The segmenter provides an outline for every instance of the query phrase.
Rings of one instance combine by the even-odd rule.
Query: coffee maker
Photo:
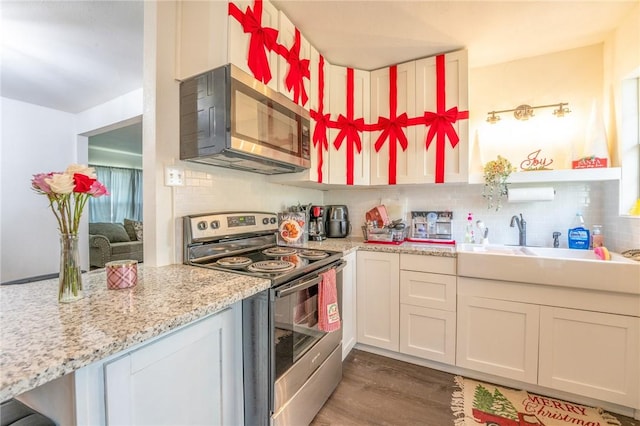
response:
[[[325,230],[326,210],[324,206],[312,206],[309,210],[309,221],[308,232],[309,240],[320,241],[324,240],[327,238]]]

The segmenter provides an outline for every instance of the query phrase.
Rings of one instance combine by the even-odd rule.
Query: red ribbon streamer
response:
[[[327,135],[327,129],[330,123],[330,115],[323,113],[324,79],[324,59],[322,55],[320,55],[318,69],[318,111],[312,110],[310,112],[311,118],[315,120],[316,123],[312,138],[314,146],[317,148],[318,164],[317,169],[318,179],[318,183],[323,183],[323,178],[322,168],[323,164],[323,149],[327,151],[329,150]]]
[[[228,8],[228,13],[236,19],[242,26],[244,32],[250,34],[248,58],[248,65],[254,76],[258,80],[266,84],[270,81],[272,77],[267,56],[267,50],[274,50],[277,46],[277,40],[278,30],[267,27],[262,27],[262,0],[255,0],[253,11],[249,6],[244,13],[233,3],[229,3]]]
[[[382,117],[378,117],[378,128],[382,131],[375,143],[374,148],[378,153],[388,138],[389,141],[388,184],[396,184],[397,172],[397,147],[396,142],[399,142],[403,150],[406,150],[408,143],[406,135],[403,129],[410,123],[406,113],[397,116],[397,65],[390,66],[390,92],[389,96],[390,102],[390,118]]]
[[[285,79],[286,86],[289,91],[293,90],[294,102],[298,103],[304,107],[308,100],[308,96],[304,87],[304,78],[310,79],[310,72],[309,67],[310,63],[309,59],[300,59],[301,36],[299,31],[296,27],[295,32],[295,40],[293,45],[288,51],[285,57],[289,65],[289,70]]]
[[[436,58],[436,76],[437,98],[437,109],[436,113],[430,112],[425,112],[424,117],[424,124],[430,127],[426,140],[426,149],[428,149],[435,135],[437,135],[436,148],[435,183],[443,183],[444,180],[446,137],[450,140],[451,146],[455,148],[459,141],[459,138],[453,125],[458,119],[468,119],[469,115],[468,111],[458,111],[457,106],[446,111],[445,64],[445,55],[438,55]]]
[[[353,185],[354,181],[354,158],[355,160],[354,146],[360,154],[362,146],[359,132],[372,129],[374,127],[365,125],[363,118],[354,119],[354,70],[351,68],[347,68],[347,107],[346,116],[340,114],[337,120],[330,123],[332,128],[341,129],[333,143],[334,147],[338,150],[342,144],[343,140],[346,140],[347,179],[346,185]]]

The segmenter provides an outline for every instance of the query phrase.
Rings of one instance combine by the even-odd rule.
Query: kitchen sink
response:
[[[548,285],[584,288],[640,294],[640,264],[617,253],[611,253],[611,260],[605,261],[601,260],[590,250],[583,250],[556,248],[512,246],[493,244],[488,245],[472,244],[457,244],[458,275],[467,277]]]

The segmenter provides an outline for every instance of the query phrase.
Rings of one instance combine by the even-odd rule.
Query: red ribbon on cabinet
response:
[[[267,27],[262,27],[262,0],[255,0],[253,10],[248,6],[244,13],[233,3],[230,2],[228,6],[228,14],[236,19],[241,25],[245,33],[249,33],[250,35],[248,58],[248,65],[254,76],[258,80],[266,84],[272,79],[269,62],[267,56],[267,51],[275,50],[278,46],[277,41],[278,30]]]
[[[354,68],[347,68],[347,93],[346,116],[339,114],[337,121],[330,121],[330,127],[340,130],[333,143],[334,147],[338,150],[346,138],[346,185],[353,185],[354,181],[354,172],[355,150],[360,153],[362,149],[362,145],[359,132],[377,128],[377,126],[364,124],[364,118],[354,118],[354,89],[355,85],[354,78]]]
[[[299,31],[296,27],[295,32],[295,40],[293,45],[288,51],[282,52],[286,54],[284,56],[290,66],[285,80],[286,87],[289,91],[293,91],[294,102],[303,106],[307,103],[308,97],[304,85],[304,78],[310,79],[310,71],[309,67],[310,63],[310,59],[300,59],[301,36]]]
[[[458,144],[459,138],[453,125],[458,119],[468,119],[469,115],[469,111],[458,111],[457,106],[446,111],[445,58],[444,54],[436,56],[436,68],[437,112],[424,112],[424,123],[429,129],[426,139],[426,148],[427,150],[436,136],[436,153],[435,176],[435,183],[444,183],[445,156],[446,142],[445,137],[448,137],[453,149]]]
[[[323,150],[328,151],[329,147],[328,145],[327,132],[330,122],[330,114],[324,114],[323,111],[324,107],[323,103],[324,99],[324,57],[320,54],[318,69],[318,107],[317,111],[312,109],[310,113],[311,118],[315,120],[316,123],[312,138],[313,144],[317,151],[318,162],[317,167],[318,183],[323,183],[323,178],[322,168],[323,164]]]
[[[389,81],[390,85],[390,92],[389,97],[390,101],[389,118],[379,116],[377,125],[378,129],[382,131],[374,145],[376,152],[379,152],[387,138],[389,141],[388,179],[388,184],[396,184],[397,166],[397,146],[396,142],[399,142],[404,152],[408,145],[408,141],[403,129],[410,123],[406,113],[397,115],[397,64],[390,67]]]

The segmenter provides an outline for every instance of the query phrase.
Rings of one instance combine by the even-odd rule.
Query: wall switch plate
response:
[[[184,169],[178,167],[172,166],[166,166],[165,169],[165,186],[184,186]]]

